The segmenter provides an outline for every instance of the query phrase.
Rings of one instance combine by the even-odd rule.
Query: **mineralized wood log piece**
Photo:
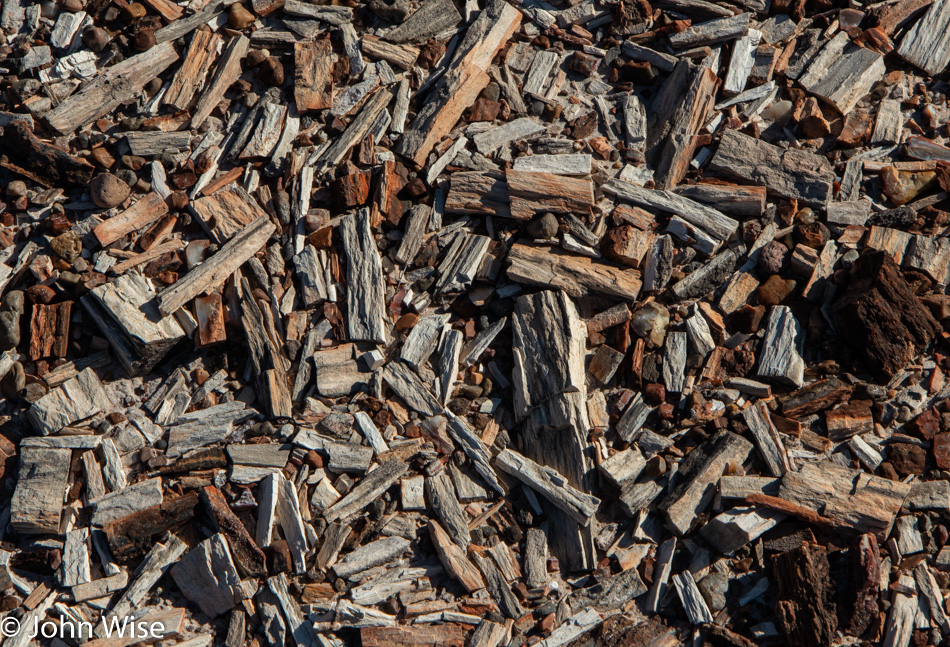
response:
[[[670,527],[680,536],[685,535],[701,513],[712,500],[718,482],[729,462],[734,462],[740,464],[746,460],[753,447],[749,441],[729,431],[721,431],[690,452],[680,463],[678,471],[680,477],[678,484],[660,504],[660,508],[663,512]]]
[[[400,360],[388,364],[383,373],[383,379],[393,390],[409,407],[425,416],[432,416],[440,414],[443,409],[439,401],[418,375],[407,364]]]
[[[705,205],[713,206],[720,211],[742,217],[760,217],[765,210],[767,189],[763,186],[742,186],[719,182],[703,182],[694,184],[681,185],[673,189],[674,193]]]
[[[171,570],[171,574],[183,595],[198,606],[204,614],[210,618],[214,618],[231,610],[243,597],[240,578],[234,565],[228,545],[222,534],[216,534],[192,548]]]
[[[49,392],[34,403],[26,413],[27,418],[40,435],[46,436],[57,432],[65,427],[90,417],[112,406],[96,372],[92,368],[87,368],[61,386]]]
[[[425,495],[429,508],[442,523],[453,541],[462,549],[467,549],[471,542],[467,516],[458,501],[454,487],[446,469],[426,479],[425,486]]]
[[[189,521],[194,518],[199,502],[198,493],[190,492],[185,495],[112,521],[104,526],[103,531],[114,556],[121,561],[144,554],[153,545],[155,538],[163,533]]]
[[[743,420],[750,429],[754,437],[759,450],[773,476],[780,477],[792,469],[794,465],[787,453],[778,431],[772,423],[767,405],[761,400],[742,411]]]
[[[797,150],[786,150],[733,130],[725,130],[716,153],[710,162],[709,170],[766,187],[771,194],[790,199],[796,199],[809,204],[825,205],[830,199],[835,177],[824,157],[815,154]]]
[[[692,25],[685,30],[671,35],[670,42],[676,49],[683,49],[711,45],[745,36],[749,31],[751,13],[744,13],[735,16]]]
[[[218,47],[221,41],[221,36],[210,29],[198,29],[193,37],[183,62],[173,78],[170,86],[163,98],[163,102],[179,111],[188,109],[197,91],[204,83],[208,73],[217,56]]]
[[[163,500],[163,492],[161,478],[151,478],[112,492],[97,500],[89,503],[92,510],[92,523],[97,526],[104,526],[110,522],[149,508],[161,504]]]
[[[514,160],[513,171],[544,173],[560,175],[585,177],[590,175],[592,171],[592,156],[588,154],[537,154],[519,157]]]
[[[227,540],[232,557],[243,573],[254,576],[259,576],[266,573],[266,559],[264,554],[254,541],[244,524],[232,511],[220,490],[213,486],[207,486],[200,491],[199,496],[205,510],[213,521],[216,531]]]
[[[444,206],[447,213],[453,213],[484,216],[489,215],[507,218],[512,217],[507,181],[504,175],[496,171],[457,172],[451,175],[449,192]],[[529,213],[526,217],[531,218]]]
[[[786,306],[774,306],[770,312],[759,358],[758,377],[774,380],[790,386],[801,387],[804,382],[804,360],[802,356],[804,341],[801,327],[791,310]]]
[[[334,171],[343,159],[355,145],[364,140],[388,105],[393,96],[389,90],[381,89],[372,94],[363,104],[358,114],[350,123],[342,134],[334,138],[330,146],[324,149],[317,148],[318,157],[307,160],[307,166],[314,166],[314,173],[318,176],[325,176]]]
[[[449,574],[460,582],[468,592],[472,593],[486,586],[478,569],[469,561],[464,550],[451,540],[448,534],[436,520],[430,520],[428,525],[429,534],[443,565]]]
[[[190,271],[173,285],[157,296],[158,308],[162,315],[169,316],[197,295],[213,289],[222,283],[258,251],[267,241],[276,228],[266,216],[255,221],[234,237],[209,259]]]
[[[16,120],[4,126],[0,146],[6,153],[0,155],[0,166],[36,181],[47,188],[85,186],[92,178],[95,167],[84,159],[71,156],[67,151],[37,138],[28,124],[20,120]]]
[[[360,639],[363,647],[461,647],[465,645],[465,632],[462,626],[455,624],[445,624],[443,625],[429,625],[364,627],[360,629]],[[500,627],[504,635],[504,625],[495,625]]]
[[[105,247],[132,232],[142,231],[168,213],[168,207],[162,198],[157,194],[153,192],[139,199],[123,212],[104,221],[93,229],[93,233],[101,245]]]
[[[393,459],[384,463],[361,479],[346,496],[328,509],[324,515],[328,522],[331,522],[348,517],[371,504],[374,499],[382,494],[408,471],[408,465],[404,462],[397,459]]]
[[[743,508],[733,508],[711,519],[699,529],[703,538],[723,554],[731,554],[773,528],[780,522],[785,519],[787,515],[781,512],[767,509]]]
[[[191,203],[191,208],[198,221],[217,244],[223,245],[266,214],[255,199],[236,183],[217,191],[212,195],[198,199]]]
[[[825,100],[842,114],[848,114],[855,105],[885,73],[884,57],[879,53],[852,43],[850,37],[842,31],[829,41],[811,64],[799,82],[805,90]]]
[[[332,69],[333,55],[329,38],[320,39],[295,43],[294,47],[295,63],[294,95],[298,110],[302,113],[311,110],[320,110],[330,108],[332,104],[332,94],[333,88]]]
[[[545,288],[554,288],[563,290],[572,296],[579,297],[597,293],[634,302],[641,287],[639,272],[628,268],[624,269],[585,257],[568,253],[557,249],[516,243],[508,253],[508,277],[515,281]]]
[[[161,317],[154,303],[154,289],[148,279],[137,273],[131,272],[120,276],[113,282],[96,287],[79,301],[109,342],[116,356],[130,376],[149,371],[173,347],[186,336],[177,320],[172,316]]]
[[[675,589],[691,623],[695,625],[699,625],[713,622],[713,617],[690,571],[687,570],[672,577]]]
[[[789,642],[795,644],[829,647],[834,642],[837,625],[837,617],[834,599],[835,588],[831,580],[826,547],[812,544],[804,544],[799,547],[772,557],[773,572],[778,585],[778,599],[777,606],[779,623]]]
[[[539,464],[507,448],[496,457],[496,465],[505,472],[519,480],[544,496],[554,505],[563,511],[580,524],[586,526],[596,512],[600,504],[600,500],[593,496],[580,491],[568,485],[565,478],[553,469]]]
[[[246,54],[250,44],[249,39],[241,33],[231,39],[218,61],[215,71],[211,79],[205,87],[192,115],[190,124],[193,129],[201,126],[221,100],[227,90],[237,79],[241,73],[241,62]]]
[[[88,582],[70,587],[74,602],[80,602],[107,597],[111,594],[124,589],[127,585],[129,576],[127,571],[122,571],[115,575],[104,577]]]
[[[467,29],[445,74],[437,80],[427,96],[425,102],[397,144],[395,152],[411,161],[418,167],[424,166],[428,155],[434,145],[439,141],[455,126],[462,114],[475,100],[490,80],[486,72],[495,55],[508,41],[520,24],[521,14],[512,6],[500,0],[493,0]]]
[[[588,179],[564,177],[550,173],[512,170],[506,171],[511,214],[513,218],[524,220],[530,219],[538,212],[589,214],[594,204],[593,183]]]
[[[73,301],[65,301],[60,303],[48,305],[34,304],[30,328],[30,358],[35,360],[45,357],[65,357],[67,353],[69,340],[69,329],[72,305]]]
[[[19,461],[19,471],[16,489],[10,502],[10,521],[16,532],[23,534],[59,534],[64,497],[68,479],[72,452],[68,449],[25,448],[20,450]]]
[[[474,552],[472,556],[477,566],[484,576],[487,590],[496,602],[501,613],[507,617],[512,619],[520,617],[524,612],[509,584],[491,558]]]
[[[646,208],[659,210],[670,214],[674,214],[705,231],[720,243],[725,241],[738,229],[738,222],[717,210],[672,192],[647,189],[619,179],[612,179],[601,187],[605,192]]]
[[[941,330],[940,325],[917,297],[887,252],[879,251],[864,254],[853,266],[847,293],[832,306],[832,315],[839,330],[846,331],[845,342],[853,348],[870,372],[878,379],[887,381],[928,347]]]
[[[593,585],[575,592],[571,595],[568,601],[572,610],[585,609],[608,613],[613,609],[621,608],[636,598],[646,593],[647,589],[636,568],[630,568],[610,576]]]
[[[374,567],[389,563],[408,549],[410,545],[409,541],[402,537],[386,537],[361,546],[347,555],[334,567],[334,571],[338,577],[346,578]]]
[[[99,71],[93,81],[79,92],[69,97],[46,115],[46,121],[54,129],[64,135],[84,126],[131,100],[145,85],[160,74],[179,58],[172,43],[161,43],[148,51],[126,59],[117,64]]]
[[[187,545],[176,536],[172,534],[162,543],[153,543],[147,555],[136,570],[132,577],[132,582],[114,605],[109,613],[103,615],[100,628],[113,617],[121,619],[125,617],[139,606],[159,580],[179,559],[188,549]]]
[[[385,39],[395,43],[416,42],[424,42],[429,38],[455,27],[463,19],[454,3],[449,0],[429,0],[421,5],[408,19],[384,35]]]
[[[933,76],[944,70],[950,61],[950,3],[946,0],[936,0],[927,10],[926,14],[915,23],[904,35],[898,49],[898,54],[907,61]],[[914,3],[909,2],[904,4],[919,6]]]
[[[346,271],[347,284],[348,330],[351,339],[371,341],[380,343],[386,341],[388,335],[385,312],[384,282],[380,257],[370,224],[370,214],[368,209],[361,209],[358,213],[345,217],[341,225],[342,243],[347,260]]]
[[[872,533],[882,540],[887,537],[896,517],[911,489],[910,485],[839,466],[827,461],[816,463],[803,463],[798,472],[788,472],[782,479],[777,498],[794,503],[842,526],[850,528],[859,533]]]

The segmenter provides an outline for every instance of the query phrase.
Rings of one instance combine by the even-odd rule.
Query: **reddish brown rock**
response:
[[[888,459],[898,473],[903,477],[909,475],[922,476],[925,470],[927,453],[924,449],[918,446],[907,443],[892,443],[888,448]]]

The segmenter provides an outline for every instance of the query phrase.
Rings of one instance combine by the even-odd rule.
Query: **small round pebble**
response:
[[[130,193],[129,185],[114,175],[107,173],[98,176],[91,181],[89,188],[92,201],[98,206],[104,208],[112,208],[118,206],[128,198]]]

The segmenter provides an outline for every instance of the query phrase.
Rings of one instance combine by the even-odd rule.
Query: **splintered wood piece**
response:
[[[835,588],[830,579],[830,569],[825,546],[805,543],[794,549],[778,554],[772,558],[773,571],[778,585],[778,598],[777,607],[779,623],[790,643],[829,647],[835,639],[837,620],[834,602]]]
[[[214,618],[231,610],[243,597],[240,578],[231,557],[231,553],[222,534],[216,534],[199,544],[178,561],[170,571],[181,593],[200,608],[202,612],[210,618]]]
[[[163,98],[163,102],[179,111],[187,110],[191,104],[196,92],[204,83],[208,73],[217,56],[218,46],[222,40],[220,35],[209,29],[199,29],[195,33],[181,67],[179,68]]]
[[[182,555],[188,550],[188,546],[175,535],[170,535],[166,543],[153,543],[147,555],[135,572],[132,578],[132,582],[112,608],[108,614],[104,614],[101,620],[100,627],[104,626],[112,618],[123,619],[134,610],[138,608],[152,589],[171,566],[177,563]]]
[[[315,159],[308,160],[308,166],[313,165],[315,174],[322,177],[332,173],[355,145],[364,140],[388,105],[392,97],[392,93],[387,89],[378,90],[367,99],[357,115],[342,134],[334,138],[333,143],[328,147]]]
[[[411,408],[426,416],[433,416],[442,413],[442,407],[438,400],[421,379],[408,365],[401,361],[394,361],[387,365],[383,374],[383,379],[404,402]]]
[[[710,162],[710,170],[754,184],[763,185],[772,193],[781,197],[800,200],[806,203],[823,206],[830,201],[835,175],[828,167],[828,161],[822,156],[794,149],[785,150],[734,130],[725,130],[716,153]]]
[[[117,64],[99,71],[91,83],[79,92],[69,97],[46,115],[46,121],[50,126],[61,134],[65,135],[92,122],[96,119],[114,110],[119,106],[130,101],[145,85],[160,74],[179,58],[172,43],[161,43],[142,53],[126,59]]]
[[[370,34],[365,34],[361,40],[362,52],[372,58],[380,59],[405,70],[411,70],[420,53],[420,49],[412,45],[391,43]]]
[[[466,550],[471,542],[470,534],[466,516],[457,498],[453,484],[446,469],[426,479],[425,486],[425,495],[430,508],[443,524],[451,538],[461,549]]]
[[[69,449],[35,448],[22,448],[19,457],[19,472],[16,487],[10,502],[10,521],[16,532],[23,534],[59,534],[64,496],[67,487],[72,453]]]
[[[522,14],[510,5],[500,0],[493,0],[478,15],[474,22],[467,28],[445,73],[435,83],[429,93],[427,99],[397,144],[396,152],[419,167],[424,166],[429,153],[437,142],[444,138],[456,124],[464,111],[471,106],[490,80],[486,72],[492,60],[500,49],[507,43],[520,24]]]
[[[571,487],[563,476],[551,468],[543,466],[507,448],[496,457],[496,465],[509,475],[513,476],[536,491],[544,495],[550,502],[563,511],[580,524],[586,526],[596,512],[600,504],[600,499]]]
[[[307,111],[327,109],[331,107],[333,86],[332,73],[333,54],[329,38],[294,43],[295,67],[295,74],[294,95],[298,111],[302,114]]]
[[[149,280],[137,273],[131,272],[119,276],[114,282],[98,286],[79,301],[108,341],[115,355],[126,371],[131,375],[147,372],[164,357],[167,352],[185,337],[185,333],[176,319],[171,316],[161,317],[154,302],[155,292]]]
[[[673,582],[678,596],[691,623],[695,625],[700,625],[713,622],[713,617],[690,571],[686,571],[673,576]]]
[[[344,218],[341,224],[342,245],[347,258],[346,273],[347,284],[348,330],[351,339],[371,341],[379,343],[385,342],[388,335],[385,312],[384,280],[381,261],[370,223],[370,212],[365,208]]]
[[[361,479],[351,491],[339,501],[329,508],[324,515],[328,522],[331,522],[348,517],[360,511],[388,489],[408,471],[408,464],[395,458],[384,463]]]
[[[201,198],[191,203],[191,207],[199,222],[217,244],[223,245],[260,218],[267,216],[256,200],[237,184],[233,184],[227,188],[217,191],[212,195]]]
[[[192,128],[198,128],[204,123],[221,100],[229,87],[237,80],[241,73],[241,62],[247,53],[250,43],[249,38],[239,33],[231,39],[218,61],[215,71],[210,81],[205,87],[192,115],[190,124]]]
[[[715,73],[707,67],[700,67],[691,78],[678,104],[670,107],[672,116],[662,129],[652,128],[648,143],[663,135],[662,143],[658,142],[655,151],[655,179],[657,188],[667,190],[679,184],[686,175],[696,147],[696,139],[707,120],[707,116],[714,103],[718,83]],[[684,60],[680,65],[688,66]]]
[[[347,555],[337,564],[333,568],[338,577],[347,578],[371,568],[389,563],[407,550],[410,546],[410,542],[402,537],[386,537],[361,546]]]
[[[68,349],[72,301],[65,301],[60,303],[48,305],[34,304],[31,321],[30,354],[31,359],[35,360],[45,357],[65,357]]]
[[[408,626],[393,626],[361,627],[360,632],[361,644],[365,647],[463,647],[465,643],[465,631],[462,626],[455,624],[433,625],[417,625]],[[504,625],[495,625],[500,627],[504,634]]]
[[[27,418],[40,435],[45,436],[56,433],[65,427],[90,417],[100,412],[111,408],[110,400],[96,372],[91,368],[87,368],[74,377],[37,400],[26,413]]]
[[[589,214],[594,203],[593,184],[589,179],[564,177],[550,173],[508,170],[506,174],[511,217],[524,220],[530,219],[538,212]]]
[[[246,574],[259,576],[266,573],[266,558],[263,552],[256,544],[242,521],[232,512],[220,490],[213,486],[205,486],[199,493],[200,499],[217,532],[227,540],[231,556]]]
[[[445,202],[445,212],[452,213],[486,216],[490,215],[507,218],[512,217],[507,182],[504,175],[496,171],[473,171],[455,173],[451,175],[449,192]]]
[[[485,579],[487,591],[495,600],[501,613],[509,618],[514,619],[522,616],[524,611],[514,594],[510,586],[492,559],[477,553],[473,553],[472,557]]]
[[[685,535],[701,513],[713,499],[715,487],[729,462],[740,464],[746,460],[753,447],[749,441],[729,431],[720,431],[698,447],[692,450],[680,464],[678,470],[680,477],[679,483],[659,505],[665,515],[669,526],[680,536]]]
[[[945,0],[936,0],[927,10],[924,16],[917,21],[905,34],[898,49],[898,54],[907,61],[932,76],[936,75],[946,68],[950,60],[950,3]],[[909,5],[906,10],[916,10],[920,5],[911,1],[900,5]]]
[[[150,225],[168,213],[168,208],[164,200],[157,194],[153,192],[138,200],[122,213],[104,221],[93,229],[93,234],[103,247],[107,246],[130,233],[143,231]]]
[[[114,556],[121,561],[144,554],[154,545],[154,540],[164,532],[194,518],[195,510],[198,505],[197,493],[191,492],[183,496],[117,519],[105,525],[103,531]]]
[[[743,13],[735,16],[710,21],[690,26],[685,30],[671,35],[669,39],[671,44],[678,49],[683,49],[711,45],[744,36],[749,33],[751,13]]]
[[[473,593],[478,590],[485,587],[485,583],[479,571],[468,559],[464,550],[451,540],[448,534],[435,520],[430,520],[428,524],[429,534],[441,561],[447,572],[460,582],[468,592]]]
[[[630,269],[624,269],[582,256],[572,254],[553,248],[516,243],[508,253],[508,277],[515,281],[545,288],[558,288],[576,297],[597,293],[630,301],[635,301],[641,285],[638,272]]]
[[[773,476],[780,477],[793,468],[794,464],[787,453],[778,431],[772,423],[767,405],[761,400],[746,409],[742,413],[743,420],[748,426],[754,437],[759,450]]]
[[[293,560],[295,574],[306,572],[306,556],[308,549],[307,535],[301,514],[297,492],[293,483],[285,478],[278,472],[270,475],[264,479],[273,482],[273,486],[277,493],[277,501],[275,511],[276,520],[280,525],[287,543]]]
[[[759,360],[758,376],[791,386],[800,387],[804,384],[804,360],[802,356],[804,340],[804,335],[799,323],[790,309],[786,306],[774,306],[770,312]]]
[[[158,308],[162,315],[169,316],[197,295],[213,289],[222,283],[250,258],[260,250],[275,230],[275,226],[267,217],[261,217],[230,240],[215,254],[164,291],[157,298]]]
[[[196,345],[200,348],[206,347],[226,341],[227,337],[225,328],[224,309],[221,295],[216,293],[206,296],[198,296],[195,300],[195,314],[198,325],[196,341]]]
[[[765,210],[767,189],[763,186],[741,186],[719,182],[715,183],[700,182],[702,183],[677,186],[674,190],[676,194],[706,205],[713,206],[720,211],[743,217],[760,217]]]
[[[825,100],[842,114],[848,114],[858,101],[869,92],[872,86],[883,77],[885,70],[884,58],[881,54],[853,43],[847,33],[841,31],[825,45],[821,52],[812,62],[805,74],[798,80],[805,90]]]

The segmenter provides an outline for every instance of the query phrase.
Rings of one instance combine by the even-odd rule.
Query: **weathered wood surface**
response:
[[[638,272],[628,269],[624,269],[602,262],[550,248],[517,243],[513,246],[508,255],[508,276],[513,280],[544,288],[557,288],[577,297],[597,293],[633,301],[641,288]]]
[[[583,526],[588,524],[600,505],[599,499],[570,487],[563,476],[552,469],[540,465],[507,448],[496,457],[496,465],[506,473],[518,479],[543,495],[553,504]]]

